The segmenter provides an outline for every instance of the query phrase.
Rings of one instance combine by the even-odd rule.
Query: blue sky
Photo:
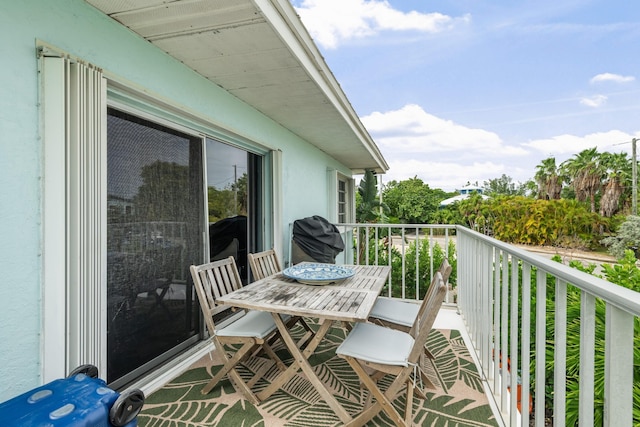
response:
[[[434,188],[453,190],[469,182],[482,182],[506,174],[519,183],[532,178],[540,161],[552,155],[560,163],[583,149],[597,147],[599,151],[631,152],[631,138],[640,136],[640,2],[632,0],[539,0],[535,1],[499,0],[291,0],[294,6],[361,119],[380,148],[391,167],[383,181],[402,180],[417,176]]]

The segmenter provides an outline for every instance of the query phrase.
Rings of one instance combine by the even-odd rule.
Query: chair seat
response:
[[[401,301],[395,299],[380,297],[378,297],[369,316],[371,317],[407,327],[412,327],[420,309],[420,305]]]
[[[396,366],[408,366],[408,358],[414,344],[414,339],[407,333],[368,323],[357,323],[340,346],[336,349],[336,354],[351,357],[370,362]]]
[[[235,336],[238,337],[249,337],[264,338],[276,329],[276,326],[272,316],[269,312],[255,311],[249,311],[244,315],[232,323],[221,329],[216,329],[216,335],[223,337]]]

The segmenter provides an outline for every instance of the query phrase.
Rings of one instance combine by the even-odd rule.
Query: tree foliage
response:
[[[492,179],[484,182],[484,194],[488,196],[509,195],[525,195],[526,188],[522,184],[513,182],[513,178],[503,173],[501,177]]]
[[[546,158],[537,166],[534,179],[521,184],[515,182],[506,174],[484,182],[484,193],[492,199],[487,203],[477,196],[468,198],[453,205],[441,207],[439,202],[456,194],[432,188],[417,177],[401,181],[391,181],[383,191],[383,199],[389,208],[389,223],[423,223],[462,224],[513,243],[556,245],[565,246],[590,246],[598,242],[595,234],[602,235],[613,228],[621,213],[628,212],[632,193],[629,183],[631,179],[632,159],[625,153],[598,152],[595,147],[581,151],[557,166],[555,157]],[[535,197],[541,202],[532,202]],[[510,199],[504,197],[523,196]]]
[[[186,214],[184,210],[186,206],[190,206],[189,171],[188,166],[180,165],[174,162],[164,162],[159,160],[142,168],[141,175],[143,182],[134,198],[135,214],[138,221],[177,221],[184,220]]]
[[[438,210],[440,202],[451,195],[439,189],[432,189],[419,178],[415,177],[410,179],[398,182],[393,180],[387,185],[383,192],[383,197],[390,210],[390,216],[397,219],[399,223],[429,223],[434,215]]]
[[[564,174],[571,178],[571,184],[579,201],[583,201],[587,200],[590,202],[591,212],[596,212],[596,201],[595,203],[596,194],[600,188],[603,180],[606,175],[606,170],[602,162],[602,158],[595,148],[584,150],[562,163],[560,167]]]
[[[544,159],[536,168],[535,180],[537,184],[537,198],[552,200],[561,198],[572,199],[587,203],[592,213],[598,211],[605,217],[612,217],[624,209],[628,209],[631,196],[631,189],[629,183],[631,179],[632,159],[625,153],[598,152],[596,148],[590,148],[576,154],[558,166],[554,157]]]
[[[459,202],[460,213],[467,221],[466,225],[475,230],[488,234],[492,234],[497,239],[511,243],[538,245],[548,245],[566,247],[588,247],[596,243],[593,236],[593,225],[609,225],[597,214],[591,213],[581,204],[574,200],[547,200],[533,199],[521,196],[505,196],[484,200],[476,196]]]
[[[583,329],[581,323],[584,318],[583,305],[583,292],[570,283],[566,283],[566,296],[563,301],[566,306],[563,322],[566,326],[566,356],[564,370],[566,377],[561,387],[566,387],[566,417],[564,424],[568,426],[577,426],[582,424],[579,418],[581,359],[580,351]],[[546,275],[543,270],[533,268],[530,275],[531,303],[531,324],[536,324],[538,274],[545,274],[546,280],[542,282],[546,288],[545,311],[546,330],[544,359],[545,373],[545,396],[535,398],[544,398],[546,407],[552,409],[554,404],[555,354],[558,343],[554,336],[556,329],[556,298],[557,280],[553,275]],[[604,387],[605,383],[604,362],[606,339],[606,303],[601,299],[595,299],[594,340],[595,367],[593,372],[586,373],[594,378],[594,400],[593,425],[603,426],[604,408]],[[640,270],[636,264],[636,257],[628,249],[616,265],[602,264],[602,276],[595,273],[595,264],[584,265],[579,261],[571,261],[570,266],[583,272],[601,277],[615,284],[640,292]],[[630,372],[634,379],[633,400],[634,425],[640,425],[640,351],[635,350],[634,355],[634,372]],[[530,375],[531,393],[536,390],[536,374],[537,360],[532,359],[530,366]],[[634,318],[634,349],[640,349],[640,319]],[[533,356],[536,348],[537,332],[535,328],[530,328],[530,350]],[[522,263],[517,265],[518,282],[522,281]],[[518,308],[522,311],[522,292],[518,292]],[[561,256],[556,255],[553,259],[558,262],[562,262]],[[507,275],[511,275],[513,270],[509,267]],[[520,353],[521,339],[518,343]],[[523,318],[519,314],[518,322]],[[542,355],[535,354],[536,359]]]
[[[570,285],[567,287],[566,308],[566,348],[577,351],[567,351],[566,366],[566,426],[576,426],[581,424],[579,418],[580,386],[580,351],[583,313],[581,313],[582,299],[582,292],[576,287]],[[606,320],[606,303],[600,299],[595,299],[594,347],[595,361],[594,372],[588,374],[594,377],[594,408],[593,417],[594,425],[603,425],[604,415],[605,372]],[[632,251],[627,250],[616,265],[602,264],[603,278],[614,284],[636,291],[640,291],[640,271],[636,264],[636,259]],[[633,400],[634,426],[640,422],[640,352],[636,350],[634,354],[634,372],[630,373],[634,379],[633,390]],[[552,336],[548,336],[546,344],[546,362],[547,382],[553,385],[554,351],[556,344]],[[555,308],[555,281],[551,277],[547,287],[547,312],[552,313]],[[636,317],[634,321],[634,349],[640,349],[640,320]],[[573,261],[570,266],[594,275],[594,266],[584,266],[580,261]],[[547,318],[547,331],[554,331],[554,317],[550,315]],[[552,405],[553,397],[550,390],[546,397],[548,407]]]
[[[626,184],[631,180],[631,162],[626,153],[620,153],[616,154],[608,153],[601,153],[601,164],[605,171],[605,178],[602,188],[602,196],[600,200],[600,214],[609,218],[619,211],[620,205],[621,197],[625,191]]]
[[[247,205],[248,201],[247,186],[247,174],[245,173],[234,183],[227,187],[222,189],[218,189],[212,186],[208,187],[208,210],[209,222],[216,222],[222,219],[238,215],[247,215]]]
[[[558,173],[555,157],[550,157],[543,160],[536,168],[536,172],[534,179],[538,186],[537,196],[541,199],[554,200],[559,199],[561,195],[563,179]]]
[[[386,203],[380,201],[377,184],[377,179],[375,174],[372,170],[367,170],[364,175],[359,184],[356,211],[356,218],[358,223],[375,222],[381,218],[389,209]]]

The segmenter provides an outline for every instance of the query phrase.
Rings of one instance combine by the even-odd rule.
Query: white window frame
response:
[[[328,205],[327,219],[333,223],[355,223],[355,196],[354,187],[355,189],[354,179],[334,169],[327,168],[327,207]],[[344,183],[345,189],[345,221],[340,221],[340,182]]]
[[[354,179],[338,172],[337,176],[336,189],[336,198],[337,222],[342,223],[355,223],[355,186]],[[344,214],[345,216],[344,221],[341,221],[340,202],[340,183],[344,184],[345,205]]]

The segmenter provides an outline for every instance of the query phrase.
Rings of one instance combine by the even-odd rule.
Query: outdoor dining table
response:
[[[239,308],[271,312],[284,342],[293,359],[292,364],[273,381],[268,387],[257,394],[260,400],[266,399],[283,386],[301,370],[326,402],[344,423],[349,422],[352,418],[318,377],[308,360],[320,343],[334,321],[345,322],[361,322],[366,320],[390,273],[390,266],[343,266],[352,268],[356,274],[348,278],[331,284],[319,286],[304,284],[286,277],[281,272],[257,281],[219,298],[216,302]],[[285,314],[319,319],[319,329],[302,350],[291,335],[280,315]]]

